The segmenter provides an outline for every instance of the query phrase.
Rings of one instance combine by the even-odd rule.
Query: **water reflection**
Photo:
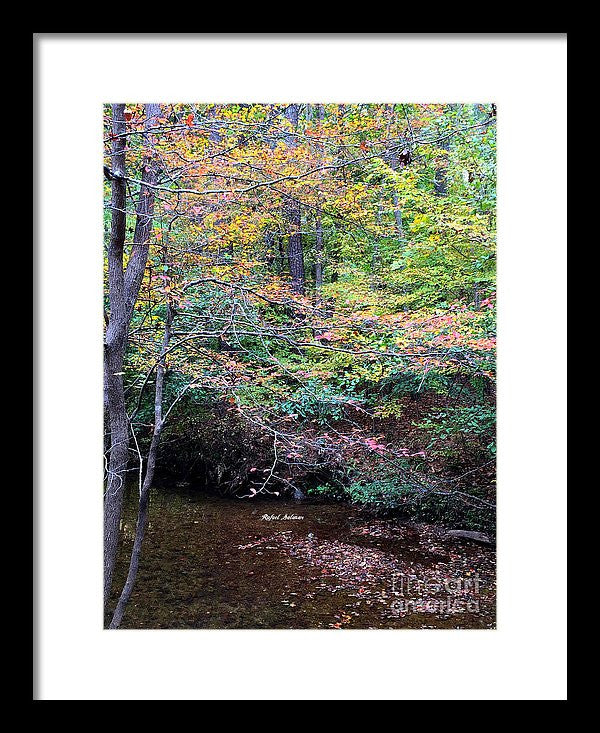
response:
[[[303,628],[493,628],[495,612],[495,559],[493,550],[444,541],[435,527],[376,520],[352,506],[291,501],[235,500],[164,488],[153,491],[149,524],[136,584],[121,628],[237,628],[258,629]],[[402,574],[427,582],[476,573],[482,580],[482,595],[477,611],[448,612],[449,605],[440,603],[439,611],[429,612],[423,604],[409,604],[407,613],[397,614],[399,600],[394,578]],[[122,526],[122,549],[116,573],[115,588],[122,587],[135,527],[137,491],[128,493]]]

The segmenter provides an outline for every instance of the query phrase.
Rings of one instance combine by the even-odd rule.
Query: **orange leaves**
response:
[[[189,113],[186,117],[185,119],[185,123],[188,127],[192,127],[194,120],[194,115],[193,113]]]
[[[483,351],[493,351],[496,347],[496,338],[482,338],[480,339],[469,339],[467,343],[471,347],[476,350]]]

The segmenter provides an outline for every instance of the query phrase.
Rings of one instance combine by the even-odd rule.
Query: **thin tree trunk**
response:
[[[378,207],[376,222],[377,222],[377,236],[373,243],[372,258],[372,266],[371,264],[372,273],[370,287],[371,290],[378,290],[381,286],[380,274],[382,261],[381,256],[381,252],[379,242],[379,228],[381,220],[381,203]]]
[[[166,371],[166,356],[170,342],[173,317],[172,307],[168,305],[160,357],[157,367],[155,390],[154,417],[154,428],[146,464],[146,469],[140,495],[135,536],[127,578],[120,596],[112,619],[109,628],[113,629],[118,628],[122,620],[127,603],[133,590],[138,570],[141,551],[148,519],[149,497],[155,471],[157,453],[164,422],[163,413],[164,380]]]
[[[399,240],[403,243],[404,236],[402,214],[399,204],[398,194],[394,185],[392,192],[393,213]],[[393,148],[390,152],[390,166],[393,171],[397,171],[400,166],[397,154]],[[390,118],[388,126],[387,137],[389,140],[389,131],[394,118],[394,106],[390,105],[388,108],[390,112]]]
[[[437,196],[447,196],[447,188],[446,171],[444,166],[440,165],[435,169],[434,190]],[[443,143],[440,147],[443,149],[448,149],[447,143]]]
[[[318,302],[320,301],[323,282],[324,258],[321,208],[318,204],[316,211],[315,251],[315,289]],[[318,118],[321,123],[324,118],[324,108],[322,104],[318,104]],[[323,148],[322,144],[319,144],[319,148]]]
[[[221,142],[222,138],[219,126],[216,124],[209,123],[209,140],[212,142]],[[217,105],[214,105],[208,109],[205,114],[208,118],[216,119]]]
[[[399,206],[399,201],[397,193],[395,189],[392,193],[393,211],[398,237],[402,241],[404,237],[402,214],[401,210]]]
[[[286,207],[286,216],[290,230],[288,237],[288,261],[293,290],[300,294],[304,294],[305,290],[305,283],[304,260],[301,230],[301,213],[299,201],[289,201]]]
[[[442,160],[435,170],[434,189],[437,196],[447,196],[447,174],[448,156],[444,155]],[[439,147],[442,150],[446,152],[450,150],[450,143],[447,137],[440,142]]]
[[[149,240],[152,228],[155,196],[153,187],[156,183],[156,167],[155,162],[151,157],[146,157],[142,169],[141,184],[136,214],[136,223],[133,244],[133,250],[126,269],[125,276],[127,316],[127,328],[130,323],[143,278],[149,254]],[[144,141],[149,148],[152,144],[149,132],[160,112],[159,104],[147,104],[145,108],[146,115]]]
[[[323,283],[323,238],[321,212],[318,208],[316,216],[315,261],[315,289],[317,296],[317,300],[320,300]]]
[[[266,230],[264,234],[265,254],[265,261],[269,270],[274,270],[275,260],[276,262],[276,256],[274,252],[274,244],[275,240],[274,233],[270,230]]]
[[[154,204],[154,192],[147,184],[154,185],[156,180],[154,161],[149,158],[144,158],[132,253],[124,271],[124,253],[126,214],[125,148],[126,142],[125,105],[116,103],[113,107],[112,185],[111,206],[112,210],[111,233],[108,251],[108,270],[110,315],[106,329],[104,349],[104,374],[106,401],[110,431],[110,443],[107,484],[104,502],[104,602],[106,606],[110,593],[119,540],[119,526],[121,518],[125,479],[128,461],[129,433],[123,382],[124,362],[130,324],[147,262]],[[147,104],[145,127],[147,133],[160,112],[158,104]]]
[[[287,252],[292,288],[296,293],[305,294],[305,279],[304,256],[301,229],[301,209],[299,201],[293,198],[289,198],[284,207],[284,214],[287,224],[288,232],[287,237],[288,241]],[[298,104],[290,104],[286,109],[285,115],[295,131],[298,127]],[[286,135],[286,143],[289,149],[297,146],[297,140],[294,134]]]

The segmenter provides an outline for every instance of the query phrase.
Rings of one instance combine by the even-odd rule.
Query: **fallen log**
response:
[[[493,544],[493,542],[488,535],[480,532],[474,531],[456,529],[446,531],[446,537],[453,538],[470,540],[476,542],[489,545]]]

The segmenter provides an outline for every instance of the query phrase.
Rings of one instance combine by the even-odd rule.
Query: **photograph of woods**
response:
[[[106,628],[265,629],[495,629],[496,443],[496,105],[492,103],[316,103],[117,103],[104,105],[104,616]]]

